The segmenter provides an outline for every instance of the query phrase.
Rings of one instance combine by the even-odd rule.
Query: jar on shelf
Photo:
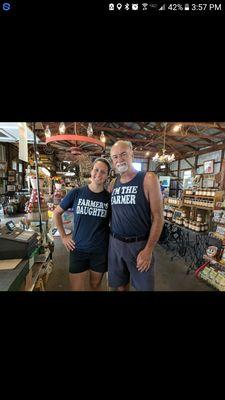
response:
[[[171,219],[173,214],[171,211],[168,211],[167,214],[167,218]]]
[[[196,232],[200,232],[201,231],[200,222],[197,222],[196,225]]]
[[[197,222],[200,222],[198,223],[202,222],[202,218],[201,214],[197,214]]]
[[[211,195],[214,197],[216,193],[215,189],[212,189]]]
[[[207,189],[207,196],[211,196],[211,190],[209,189]]]

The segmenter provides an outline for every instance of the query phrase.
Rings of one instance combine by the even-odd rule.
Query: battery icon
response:
[[[185,4],[185,5],[184,9],[187,10],[189,10],[189,4]]]

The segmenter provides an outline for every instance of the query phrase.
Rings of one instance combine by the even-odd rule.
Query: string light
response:
[[[173,131],[175,132],[179,132],[177,131],[181,130],[182,124],[178,124],[174,126]]]
[[[92,136],[93,136],[93,131],[92,124],[90,123],[88,123],[87,134],[89,137]]]
[[[101,133],[100,138],[101,142],[105,143],[106,142],[106,138],[103,131],[101,131]]]
[[[65,132],[66,128],[64,122],[61,122],[59,126],[59,130],[60,134],[65,134]]]
[[[44,132],[46,137],[50,137],[51,136],[51,132],[49,128],[49,125],[47,125],[45,131]]]

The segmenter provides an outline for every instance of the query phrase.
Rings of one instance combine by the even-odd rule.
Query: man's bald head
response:
[[[115,142],[111,148],[111,153],[112,155],[112,150],[114,149],[122,146],[124,148],[130,149],[132,152],[133,148],[132,143],[130,141],[118,140],[119,141]]]

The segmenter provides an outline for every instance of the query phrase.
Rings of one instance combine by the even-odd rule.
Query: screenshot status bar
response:
[[[200,3],[196,2],[187,3],[177,2],[154,2],[150,3],[144,2],[134,2],[130,3],[126,2],[108,2],[108,14],[113,15],[148,15],[148,16],[155,15],[175,15],[173,14],[182,15],[190,15],[197,14],[206,15],[224,14],[224,4],[221,2]]]
[[[208,15],[206,16],[224,15],[224,4],[221,2],[207,2],[203,3],[193,2],[188,3],[186,2],[163,2],[145,2],[135,1],[131,2],[119,1],[106,1],[92,3],[90,12],[93,12],[100,16],[171,16],[178,15],[176,16]],[[83,1],[83,6],[79,3],[73,4],[72,0],[59,2],[57,5],[52,2],[48,3],[48,1],[23,1],[12,0],[4,1],[0,0],[0,17],[21,16],[28,16],[32,13],[39,12],[43,15],[50,9],[53,13],[61,11],[70,15],[72,6],[74,13],[84,14],[89,10],[86,8],[81,9],[84,5],[84,0]]]

